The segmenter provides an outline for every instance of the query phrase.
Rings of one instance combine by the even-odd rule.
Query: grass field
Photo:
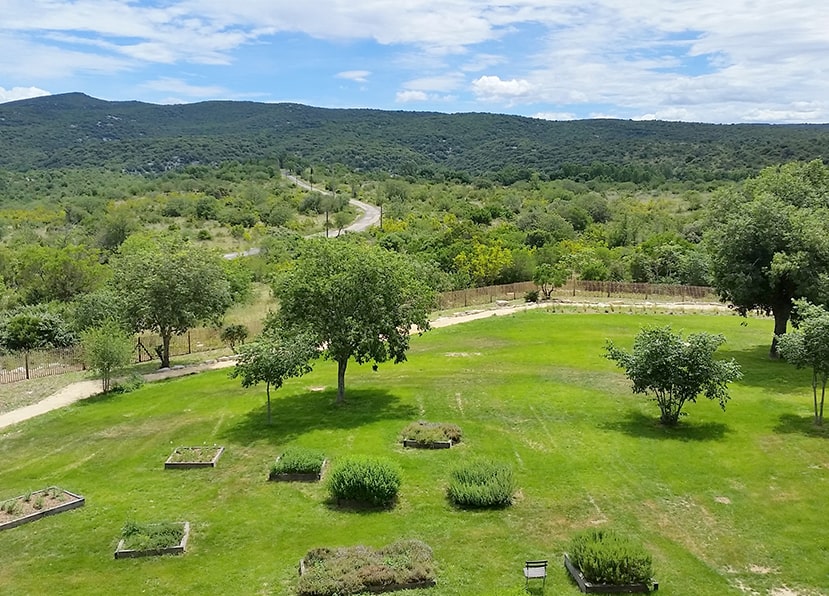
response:
[[[347,377],[347,404],[335,407],[336,373],[331,363],[320,363],[313,373],[274,392],[274,425],[266,426],[264,387],[243,390],[224,370],[148,385],[133,393],[94,398],[7,429],[0,433],[0,501],[53,484],[85,496],[87,506],[0,533],[0,594],[293,594],[299,559],[312,547],[363,544],[379,547],[400,538],[419,538],[432,545],[439,568],[437,588],[404,593],[440,596],[521,594],[524,582],[521,572],[524,559],[551,559],[546,595],[577,595],[560,562],[568,541],[576,531],[598,525],[613,527],[642,541],[652,554],[661,594],[679,596],[746,594],[809,596],[826,593],[829,585],[829,528],[824,521],[829,483],[828,434],[812,426],[810,374],[766,358],[771,321],[719,315],[552,314],[541,310],[435,330],[414,339],[407,364],[381,366],[377,372],[352,364]],[[666,323],[687,331],[706,330],[726,334],[723,356],[736,358],[745,370],[726,412],[705,400],[687,407],[688,415],[676,430],[661,429],[655,405],[631,394],[625,377],[601,354],[606,337],[627,348],[641,325]],[[404,475],[399,501],[391,511],[344,512],[327,503],[323,485],[266,483],[270,463],[287,445],[315,446],[334,459],[351,453],[388,456],[401,464]],[[476,512],[455,510],[445,499],[448,467],[474,455],[505,461],[513,465],[520,489],[515,504],[506,510]],[[185,556],[113,561],[117,538],[125,521],[189,521],[193,529]],[[408,422],[419,419],[459,424],[465,441],[448,451],[402,450],[396,436]],[[163,463],[176,445],[225,445],[216,469],[163,470]]]

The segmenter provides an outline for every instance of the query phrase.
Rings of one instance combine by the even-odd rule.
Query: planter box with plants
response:
[[[412,423],[405,427],[401,433],[402,442],[404,447],[422,448],[429,449],[448,449],[454,444],[460,442],[462,435],[461,430],[457,425],[442,423],[434,423],[422,421]]]
[[[166,469],[185,469],[194,468],[215,467],[218,460],[224,451],[224,447],[218,446],[199,446],[195,447],[177,447],[167,459],[164,465]]]
[[[74,509],[83,506],[85,502],[84,497],[56,487],[50,487],[42,490],[28,492],[23,495],[0,502],[0,530],[13,528],[39,519],[43,517]]]
[[[326,460],[322,452],[312,449],[297,447],[288,447],[271,467],[268,479],[272,481],[292,481],[313,482],[321,479]]]
[[[463,508],[502,508],[511,505],[516,488],[512,470],[507,464],[498,463],[481,460],[474,460],[455,467],[451,472],[447,495],[450,501],[457,506]]]
[[[186,548],[190,530],[189,522],[166,522],[154,524],[140,524],[133,522],[127,522],[122,530],[121,536],[114,555],[115,559],[167,555],[174,555],[183,554]]]
[[[378,550],[363,546],[336,549],[322,548],[310,550],[300,562],[300,576],[298,591],[299,596],[339,596],[366,592],[379,593],[408,589],[431,587],[435,585],[435,568],[431,548],[420,540],[399,540]]]
[[[594,529],[576,535],[571,541],[569,554],[564,555],[564,565],[583,593],[646,593],[658,589],[658,583],[652,581],[652,558],[641,545],[609,529]]]
[[[332,500],[341,506],[352,507],[387,508],[392,506],[396,500],[401,482],[401,471],[397,465],[385,459],[353,456],[340,460],[328,474],[327,486]]]

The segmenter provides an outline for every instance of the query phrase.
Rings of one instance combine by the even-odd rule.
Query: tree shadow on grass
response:
[[[810,371],[797,369],[785,361],[779,359],[775,360],[769,357],[769,345],[757,345],[745,350],[723,353],[724,357],[733,358],[740,366],[744,377],[737,382],[744,386],[760,387],[768,391],[780,394],[796,394],[810,389]]]
[[[778,423],[773,430],[779,434],[800,434],[812,437],[825,438],[829,438],[829,428],[825,426],[819,426],[815,424],[813,415],[803,416],[787,413],[780,415]]]
[[[265,440],[273,444],[281,444],[308,432],[320,430],[346,430],[383,420],[411,421],[417,417],[417,408],[401,403],[398,397],[383,390],[369,389],[355,389],[347,392],[345,404],[336,405],[336,391],[309,392],[283,396],[272,393],[272,425],[267,424],[266,398],[263,391],[261,406],[248,412],[242,420],[221,432],[221,437],[235,443],[245,445]]]
[[[626,419],[608,422],[601,426],[605,429],[623,433],[636,438],[642,438],[685,441],[709,441],[722,439],[730,430],[728,426],[722,423],[712,422],[685,422],[681,421],[674,427],[662,425],[656,416],[651,417],[635,411],[627,412]]]

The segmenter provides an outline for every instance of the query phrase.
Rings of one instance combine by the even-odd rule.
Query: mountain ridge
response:
[[[500,114],[391,111],[366,108],[322,108],[293,103],[269,103],[218,100],[187,104],[164,105],[132,101],[109,101],[74,92],[0,104],[0,169],[19,170],[70,167],[96,167],[150,173],[189,165],[291,157],[305,163],[341,163],[354,170],[383,171],[398,174],[436,174],[493,175],[526,177],[530,171],[549,177],[606,176],[614,179],[639,176],[681,180],[689,177],[742,178],[772,164],[794,160],[826,159],[829,154],[829,124],[719,124],[605,119],[556,121]]]

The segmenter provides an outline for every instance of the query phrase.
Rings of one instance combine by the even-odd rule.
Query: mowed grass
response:
[[[573,533],[594,526],[613,527],[642,541],[652,554],[661,595],[776,594],[825,594],[829,585],[829,525],[825,524],[829,481],[829,436],[812,425],[810,374],[767,359],[771,321],[709,315],[564,314],[534,311],[434,330],[413,339],[408,363],[381,365],[377,372],[352,364],[347,377],[347,404],[335,406],[335,368],[328,362],[273,393],[274,425],[266,426],[264,386],[245,390],[223,370],[150,385],[130,394],[93,398],[0,432],[0,500],[54,484],[86,496],[86,507],[0,533],[0,594],[294,594],[299,560],[311,547],[364,544],[379,547],[400,538],[420,538],[432,546],[439,566],[438,587],[406,594],[440,596],[520,594],[524,584],[521,571],[524,559],[551,559],[546,594],[578,595],[560,560]],[[659,427],[657,407],[632,393],[620,370],[602,356],[606,337],[627,348],[642,325],[671,323],[675,330],[722,332],[728,340],[720,352],[741,362],[746,377],[734,387],[726,413],[706,400],[687,406],[688,415],[675,430]],[[289,444],[320,448],[333,460],[348,454],[384,455],[400,463],[404,474],[398,503],[391,511],[342,511],[328,503],[323,484],[266,483],[269,465]],[[451,507],[445,496],[449,468],[473,456],[511,463],[520,488],[514,506],[497,511],[463,511]],[[181,557],[112,560],[121,526],[128,520],[143,522],[188,520],[193,528],[187,554]],[[450,451],[403,450],[396,440],[405,424],[419,419],[460,424],[465,439]],[[224,444],[225,448],[216,469],[163,470],[163,462],[176,445]]]

